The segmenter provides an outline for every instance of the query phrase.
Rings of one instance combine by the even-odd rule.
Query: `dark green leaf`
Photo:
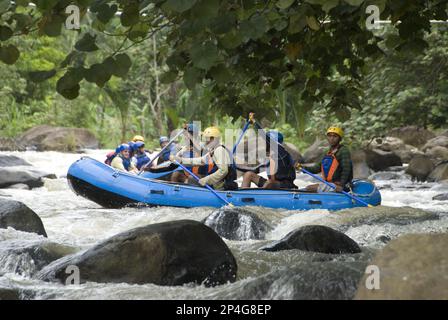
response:
[[[201,72],[199,69],[190,67],[185,70],[183,77],[184,82],[188,89],[193,90],[196,84],[200,82],[201,78]]]
[[[115,69],[110,73],[118,77],[122,77],[126,76],[129,71],[130,67],[132,66],[132,62],[130,58],[126,53],[122,53],[115,56]]]
[[[1,41],[5,41],[9,39],[13,34],[13,32],[9,27],[5,26],[0,26],[0,39]]]
[[[168,0],[163,4],[162,8],[166,10],[172,11],[180,13],[184,12],[190,9],[194,6],[197,1],[198,0]]]
[[[194,45],[191,49],[191,58],[195,67],[206,70],[210,69],[213,66],[219,61],[219,53],[217,47],[211,42],[205,42],[207,43]]]
[[[0,47],[0,60],[7,64],[14,64],[18,59],[20,55],[20,51],[13,45],[8,45],[4,47]]]
[[[120,17],[121,24],[124,26],[128,26],[128,27],[138,23],[139,21],[139,8],[137,3],[131,3],[125,7]]]
[[[56,70],[54,69],[51,70],[37,71],[35,71],[29,72],[28,75],[31,81],[35,82],[37,83],[42,82],[56,75]]]
[[[163,73],[160,77],[160,79],[161,83],[166,84],[172,83],[177,80],[178,74],[176,71],[170,70],[170,71]]]
[[[92,52],[95,51],[99,49],[95,43],[96,37],[91,35],[90,33],[86,33],[83,37],[83,38],[76,42],[75,47],[78,51],[88,52]]]

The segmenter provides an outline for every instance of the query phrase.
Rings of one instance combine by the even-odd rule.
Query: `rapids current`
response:
[[[382,194],[382,204],[389,207],[409,207],[420,209],[406,217],[393,215],[393,209],[385,209],[384,217],[373,217],[361,223],[352,218],[341,219],[338,213],[325,210],[291,211],[262,208],[251,208],[261,214],[273,227],[264,240],[225,241],[237,259],[238,267],[238,278],[236,282],[210,288],[200,285],[190,285],[167,287],[150,284],[144,285],[89,283],[78,285],[64,285],[40,281],[32,277],[36,267],[30,254],[12,254],[9,248],[24,246],[34,243],[50,241],[61,246],[77,250],[85,249],[116,234],[136,227],[173,220],[188,219],[201,221],[217,209],[199,208],[188,209],[164,207],[148,208],[105,209],[90,201],[74,194],[70,189],[65,178],[68,167],[82,155],[80,154],[29,151],[25,152],[3,152],[21,157],[40,169],[56,174],[58,178],[54,180],[46,179],[43,187],[30,190],[2,189],[3,195],[26,204],[40,216],[48,235],[48,240],[35,234],[20,232],[13,229],[0,229],[0,288],[17,291],[22,299],[177,299],[181,300],[202,299],[351,299],[355,293],[357,284],[371,257],[389,241],[403,234],[448,232],[448,201],[433,201],[432,196],[448,192],[448,184],[426,183],[414,183],[403,172],[399,172],[400,178],[393,180],[374,180]],[[306,224],[325,224],[342,231],[362,246],[362,253],[346,255],[328,255],[294,250],[275,252],[266,252],[258,249],[271,241],[281,239],[291,231]],[[87,151],[86,155],[102,161],[106,152],[102,150]],[[299,174],[296,184],[301,187],[311,183],[310,177]]]

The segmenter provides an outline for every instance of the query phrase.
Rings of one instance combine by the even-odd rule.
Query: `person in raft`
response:
[[[233,164],[231,153],[220,141],[221,134],[219,129],[216,127],[210,127],[205,129],[202,135],[206,141],[205,147],[207,152],[203,157],[187,158],[170,155],[170,161],[175,161],[190,166],[200,166],[204,176],[199,181],[199,185],[205,186],[206,184],[217,190],[235,190],[239,187],[235,181],[237,178],[236,170]],[[188,177],[188,183],[196,185],[198,184],[193,177]]]
[[[120,144],[115,151],[116,155],[111,162],[111,166],[116,169],[122,171],[133,173],[137,173],[137,170],[131,161],[130,154],[131,150],[128,144]]]
[[[320,163],[310,167],[303,166],[299,164],[296,166],[299,170],[303,168],[313,173],[321,173],[324,180],[334,185],[336,189],[333,189],[329,186],[323,183],[314,184],[306,187],[305,190],[309,192],[329,192],[336,191],[334,192],[349,191],[353,176],[353,167],[349,148],[340,143],[344,135],[343,128],[333,126],[329,128],[326,133],[327,139],[330,146],[329,150],[323,158]]]

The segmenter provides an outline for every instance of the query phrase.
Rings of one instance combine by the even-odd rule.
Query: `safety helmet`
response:
[[[329,127],[326,133],[326,134],[333,133],[334,133],[340,136],[341,138],[342,139],[344,135],[344,132],[342,128],[338,127]]]
[[[143,137],[139,135],[135,135],[132,140],[134,142],[135,142],[139,141],[144,142],[144,138]]]
[[[161,143],[167,142],[169,141],[168,137],[164,136],[161,136],[159,139],[159,144],[163,144]]]
[[[279,132],[274,130],[270,130],[268,133],[268,136],[272,139],[276,141],[281,144],[283,143],[284,139],[283,134]]]
[[[139,149],[140,148],[145,146],[145,143],[141,141],[138,141],[134,143],[133,147],[133,151],[135,151]]]
[[[221,133],[218,127],[212,126],[214,127],[210,127],[206,128],[202,134],[203,136],[207,138],[212,137],[217,138],[221,136]]]
[[[122,143],[124,144],[121,144],[116,148],[115,153],[118,153],[116,154],[120,153],[125,150],[129,150],[130,152],[130,146],[128,144]]]

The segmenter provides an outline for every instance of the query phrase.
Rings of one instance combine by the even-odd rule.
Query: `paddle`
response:
[[[139,175],[143,172],[145,168],[151,165],[154,161],[156,159],[174,142],[183,132],[183,130],[181,130],[176,136],[171,139],[165,147],[163,147],[161,151],[149,162],[143,166],[140,170],[138,174]]]
[[[205,187],[221,200],[227,205],[228,205],[233,208],[233,204],[232,204],[225,199],[220,195],[212,188],[209,185],[205,184]],[[178,165],[190,175],[194,177],[197,182],[199,183],[200,178],[196,176],[193,172],[177,161],[175,160],[172,162]]]
[[[298,169],[307,174],[318,180],[323,183],[324,183],[333,189],[336,189],[336,186],[328,182],[316,175],[303,168],[299,167]],[[363,204],[367,207],[373,207],[373,206],[358,198],[349,193],[342,190],[341,193],[342,193],[359,202]]]
[[[233,148],[232,153],[233,154],[235,154],[237,147],[241,141],[250,124],[250,117],[246,122],[245,126],[244,126],[241,134]]]

